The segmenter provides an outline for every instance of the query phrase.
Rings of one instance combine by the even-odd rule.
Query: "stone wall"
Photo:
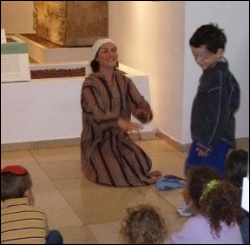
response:
[[[34,1],[33,24],[34,30],[36,31],[37,35],[49,41],[61,46],[92,46],[96,39],[108,36],[108,1]]]

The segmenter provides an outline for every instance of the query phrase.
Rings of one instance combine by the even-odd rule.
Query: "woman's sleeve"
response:
[[[118,127],[118,114],[108,110],[104,107],[101,96],[102,96],[99,91],[98,87],[93,81],[89,80],[85,80],[85,81],[82,88],[81,95],[81,105],[83,112],[84,115],[86,115],[95,128],[98,128],[98,130],[106,130],[110,128]]]
[[[150,116],[148,121],[151,121],[153,116],[153,114],[149,104],[140,93],[135,85],[130,78],[125,78],[128,80],[127,87],[127,96],[128,100],[127,100],[131,109],[133,116],[139,120],[140,120],[140,115],[137,114],[137,109],[142,106]]]

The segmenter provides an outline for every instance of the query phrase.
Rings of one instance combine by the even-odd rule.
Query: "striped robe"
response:
[[[155,183],[155,179],[150,177],[147,173],[151,170],[152,164],[150,159],[142,149],[131,140],[126,131],[118,127],[118,116],[130,120],[131,112],[136,118],[135,111],[139,103],[149,104],[147,102],[139,92],[130,78],[123,75],[119,70],[115,70],[113,77],[112,86],[98,73],[91,74],[83,83],[81,95],[81,100],[83,127],[81,138],[81,160],[83,172],[88,179],[94,182],[106,185],[118,187],[131,187],[148,185]],[[151,114],[152,115],[150,107],[148,107]]]

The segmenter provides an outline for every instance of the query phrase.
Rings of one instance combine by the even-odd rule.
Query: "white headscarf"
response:
[[[106,38],[102,38],[104,39],[100,39],[96,40],[92,47],[92,55],[91,59],[87,65],[86,63],[85,70],[85,77],[87,77],[92,73],[93,73],[91,66],[91,61],[94,60],[97,53],[101,46],[106,43],[113,43],[115,45],[112,39]]]

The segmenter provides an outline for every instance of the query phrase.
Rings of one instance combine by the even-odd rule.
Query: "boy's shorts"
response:
[[[204,157],[202,157],[198,156],[197,145],[196,141],[193,141],[190,148],[188,156],[185,163],[185,170],[184,168],[185,174],[186,174],[189,168],[193,166],[206,166],[214,169],[219,173],[222,178],[224,177],[225,165],[226,157],[229,150],[229,146],[223,142],[219,142],[214,149],[208,156]]]

